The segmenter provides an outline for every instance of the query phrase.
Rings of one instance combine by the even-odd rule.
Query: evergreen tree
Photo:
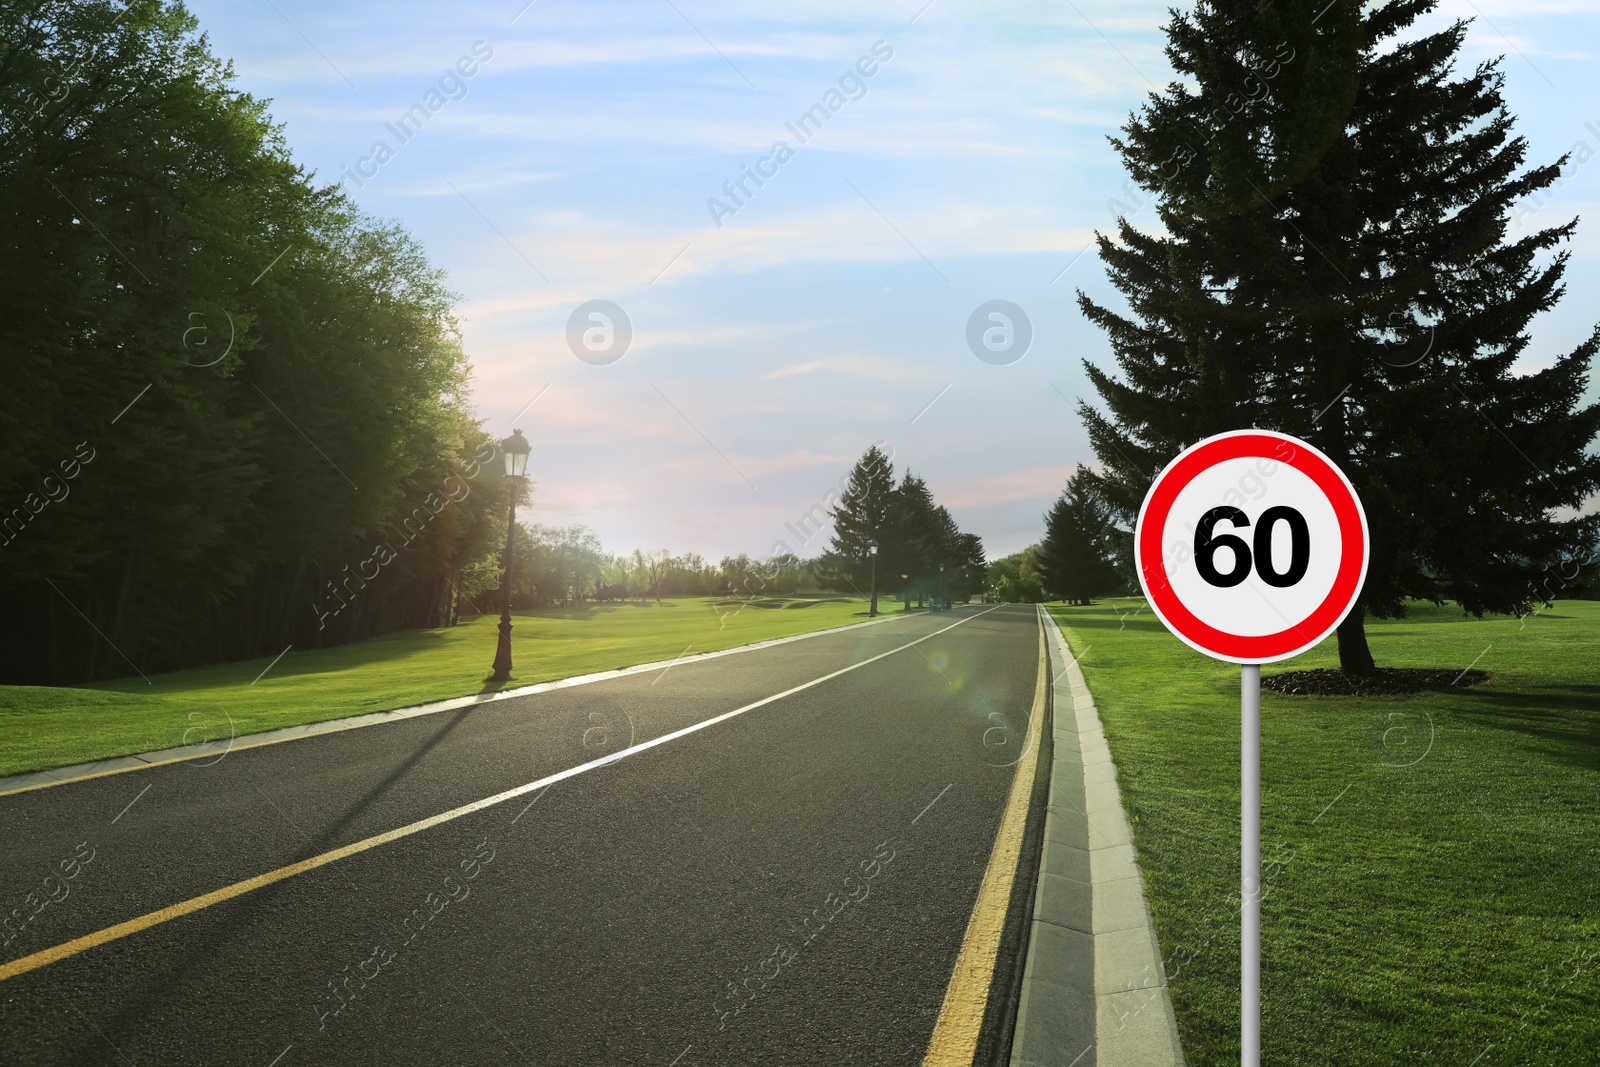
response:
[[[1458,601],[1468,612],[1520,612],[1538,597],[1536,577],[1556,561],[1587,556],[1600,516],[1557,518],[1600,487],[1600,460],[1585,451],[1600,429],[1600,405],[1581,405],[1581,391],[1600,333],[1531,374],[1511,369],[1529,345],[1528,323],[1558,299],[1574,221],[1540,230],[1508,223],[1514,204],[1556,181],[1561,163],[1525,168],[1526,143],[1513,135],[1498,61],[1459,74],[1455,66],[1466,23],[1423,35],[1411,29],[1437,0],[1397,0],[1376,4],[1210,0],[1168,24],[1168,57],[1186,81],[1153,95],[1113,143],[1138,185],[1156,195],[1164,235],[1144,234],[1119,219],[1116,241],[1100,235],[1098,249],[1130,311],[1121,315],[1079,294],[1080,307],[1107,332],[1122,374],[1087,368],[1105,408],[1081,407],[1112,504],[1128,522],[1158,470],[1186,445],[1216,432],[1246,427],[1275,429],[1308,439],[1341,466],[1362,496],[1372,534],[1372,560],[1362,597],[1338,633],[1341,667],[1352,673],[1372,671],[1362,616],[1400,616],[1407,598]]]
[[[934,508],[932,517],[933,549],[929,572],[929,588],[931,593],[947,599],[951,597],[952,585],[957,581],[955,571],[958,565],[961,532],[953,517],[945,506],[939,505]]]
[[[954,587],[953,595],[964,601],[985,590],[986,582],[987,560],[980,535],[963,533],[959,538],[956,567],[960,576],[959,585]]]
[[[923,479],[907,471],[895,491],[890,512],[893,542],[888,558],[895,580],[893,586],[908,606],[912,601],[925,602],[932,575],[937,572],[941,538],[946,533],[930,490]]]
[[[1110,510],[1101,498],[1097,483],[1088,468],[1080,464],[1046,517],[1046,533],[1037,553],[1037,565],[1044,590],[1075,604],[1091,604],[1093,597],[1104,595],[1117,585],[1117,577],[1112,561],[1112,526]]]
[[[875,567],[880,585],[891,571],[886,570],[884,556],[891,541],[891,510],[895,495],[894,474],[890,457],[875,445],[869,448],[851,470],[844,493],[830,513],[834,521],[834,531],[830,546],[844,572],[842,576],[857,590],[866,589],[871,581],[874,566],[869,549],[874,544],[879,546],[880,557]],[[870,613],[877,613],[877,584],[870,589]]]
[[[908,607],[913,600],[924,601],[943,582],[946,595],[953,599],[981,587],[985,561],[980,537],[963,533],[946,507],[936,504],[925,480],[907,471],[897,486],[890,458],[876,446],[869,448],[852,470],[838,505],[831,512],[835,527],[830,549],[818,562],[818,578],[830,589],[860,593],[868,589],[873,569],[868,546],[877,543],[876,584],[871,590],[872,612],[876,611],[878,590],[898,592]]]

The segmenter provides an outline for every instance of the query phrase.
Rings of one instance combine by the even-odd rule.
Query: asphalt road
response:
[[[1038,672],[1038,617],[1030,606],[971,606],[532,696],[0,797],[0,911],[12,909],[2,964],[680,730],[900,647],[883,659],[625,758],[0,980],[0,1062],[11,1064],[237,1064],[290,1067],[312,1064],[616,1064],[687,1067],[715,1064],[918,1064],[925,1053],[993,842],[1026,731]]]

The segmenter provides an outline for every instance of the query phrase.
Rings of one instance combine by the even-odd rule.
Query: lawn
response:
[[[451,628],[403,632],[335,648],[289,652],[268,670],[272,657],[218,666],[70,688],[0,686],[0,775],[70,764],[389,709],[485,691],[495,650],[497,618],[476,618]],[[689,598],[589,606],[581,609],[517,613],[513,619],[514,686],[717,650],[864,621],[866,602],[854,597],[764,598]]]
[[[1379,665],[1491,671],[1489,681],[1461,690],[1382,698],[1263,695],[1263,1063],[1288,1065],[1447,1064],[1455,1067],[1600,1064],[1600,602],[1567,601],[1529,619],[1466,619],[1456,607],[1414,606],[1411,618],[1368,625]],[[1085,607],[1054,607],[1096,699],[1131,819],[1189,1064],[1238,1064],[1238,668],[1204,658],[1169,636],[1138,598]],[[1267,667],[1264,673],[1337,664],[1333,640],[1294,661]]]

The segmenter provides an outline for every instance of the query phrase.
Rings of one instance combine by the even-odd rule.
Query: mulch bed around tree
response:
[[[1443,670],[1412,668],[1378,668],[1375,674],[1368,676],[1351,676],[1336,668],[1291,671],[1262,678],[1262,688],[1291,695],[1356,696],[1402,694],[1426,691],[1445,691],[1462,688],[1486,681],[1493,674],[1479,670]]]

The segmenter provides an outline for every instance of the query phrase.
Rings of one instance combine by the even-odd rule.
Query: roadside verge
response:
[[[878,618],[691,655],[584,674],[494,692],[452,698],[369,713],[265,730],[216,740],[21,773],[0,778],[0,796],[169,763],[212,757],[219,760],[230,752],[427,715],[653,671],[662,672],[675,667],[891,622],[899,616],[886,614]]]
[[[1184,1062],[1159,946],[1150,916],[1111,756],[1087,684],[1056,622],[1041,608],[1049,647],[1053,703],[1053,757],[1042,854],[1010,1061],[1011,1067],[1180,1067]]]

